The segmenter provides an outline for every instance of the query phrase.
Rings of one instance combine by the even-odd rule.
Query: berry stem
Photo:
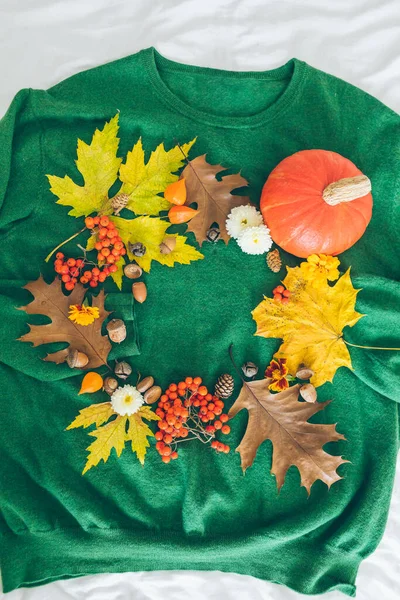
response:
[[[70,237],[64,241],[62,242],[57,246],[49,253],[45,259],[45,262],[48,262],[54,253],[60,248],[67,243],[79,235],[86,230],[86,226],[83,228],[78,232],[74,234]]]

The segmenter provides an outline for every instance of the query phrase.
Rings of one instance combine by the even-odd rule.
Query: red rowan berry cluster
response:
[[[177,444],[181,442],[193,439],[197,439],[205,443],[211,442],[211,447],[218,452],[229,453],[230,447],[214,439],[216,434],[219,430],[224,434],[230,434],[230,428],[227,424],[228,416],[223,413],[224,403],[220,398],[208,392],[207,387],[203,385],[200,377],[188,377],[177,384],[171,383],[169,387],[161,397],[155,412],[160,418],[158,425],[159,430],[155,435],[157,441],[156,448],[161,456],[164,463],[168,463],[178,457]]]
[[[108,216],[104,215],[103,216],[87,217],[85,220],[86,227],[92,231],[92,235],[96,235],[96,239],[95,248],[98,252],[97,258],[99,265],[105,264],[108,268],[119,260],[120,257],[126,255],[126,249],[124,243],[119,235],[114,223],[110,220]]]
[[[89,261],[85,258],[66,258],[62,252],[57,252],[54,264],[55,270],[60,276],[65,285],[65,289],[69,291],[73,290],[78,281],[83,284],[89,284],[89,286],[95,288],[100,283],[104,282],[108,276],[117,271],[118,268],[116,264],[120,257],[126,254],[126,249],[113,223],[108,216],[86,217],[85,222],[86,227],[91,230],[92,235],[96,235],[96,240],[95,247],[98,252],[97,258],[98,264]]]
[[[286,289],[283,285],[279,285],[273,289],[273,296],[274,300],[275,300],[282,303],[283,304],[288,304],[291,293],[290,291]]]

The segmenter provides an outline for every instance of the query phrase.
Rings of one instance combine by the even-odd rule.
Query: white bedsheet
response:
[[[153,45],[168,58],[193,64],[231,69],[265,69],[277,67],[293,56],[351,82],[379,98],[400,113],[400,55],[398,50],[400,33],[400,7],[397,0],[105,0],[0,0],[0,114],[5,111],[15,93],[23,87],[46,88],[76,72],[133,53],[142,48]],[[246,576],[213,572],[168,572],[99,575],[59,582],[29,590],[18,590],[2,596],[6,600],[184,600],[299,600],[306,597],[285,588]],[[357,582],[357,600],[397,600],[400,596],[400,466],[399,462],[396,485],[385,535],[377,551],[361,565]],[[330,600],[345,598],[339,592],[325,595]]]

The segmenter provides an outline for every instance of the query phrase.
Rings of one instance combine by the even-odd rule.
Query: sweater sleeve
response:
[[[28,217],[34,208],[34,203],[20,200],[27,197],[27,187],[26,177],[29,172],[29,190],[32,195],[37,194],[40,186],[41,164],[41,150],[40,146],[41,132],[40,124],[34,114],[31,101],[32,91],[28,89],[23,89],[17,93],[6,113],[0,121],[0,231],[6,234],[13,223]]]
[[[369,151],[362,158],[362,170],[371,178],[373,201],[373,217],[363,237],[349,252],[343,255],[342,266],[352,266],[352,277],[355,289],[361,289],[358,295],[356,307],[358,311],[365,315],[354,327],[345,329],[344,336],[347,341],[356,345],[389,348],[400,348],[400,116],[376,100],[376,109],[370,116],[366,115],[359,135],[367,135],[371,143]],[[349,347],[355,375],[370,387],[387,398],[400,403],[400,350],[375,350],[367,348],[359,348]],[[357,258],[362,254],[364,267],[361,273],[357,268]]]

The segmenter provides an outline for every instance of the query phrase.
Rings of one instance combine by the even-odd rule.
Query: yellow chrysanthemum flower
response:
[[[340,264],[339,258],[330,256],[323,254],[313,254],[307,258],[307,262],[301,262],[300,267],[302,272],[303,278],[311,282],[316,287],[326,282],[326,280],[331,281],[336,281],[339,277],[339,272],[338,267]]]
[[[69,314],[68,318],[75,323],[83,326],[87,326],[93,323],[100,316],[98,308],[89,306],[81,305],[70,305],[69,310]]]

